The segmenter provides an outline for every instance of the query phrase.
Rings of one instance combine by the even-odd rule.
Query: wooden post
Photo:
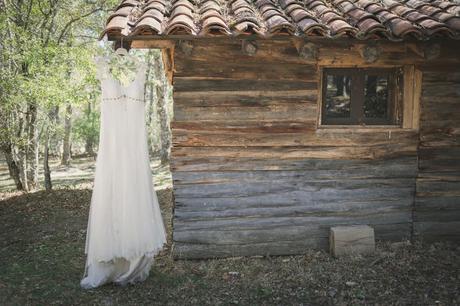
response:
[[[375,251],[375,244],[374,231],[372,227],[365,225],[357,225],[353,226],[342,226],[332,227],[330,230],[330,250],[332,255],[336,257],[355,254],[368,254]]]

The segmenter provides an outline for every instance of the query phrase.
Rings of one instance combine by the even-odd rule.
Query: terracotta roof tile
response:
[[[453,0],[274,0],[123,0],[109,17],[102,35],[117,36],[153,35],[164,36],[182,35],[203,36],[219,35],[234,36],[255,34],[261,36],[283,35],[335,37],[342,36],[364,39],[384,38],[394,40],[401,40],[411,36],[420,39],[427,39],[433,36],[460,38],[460,5]]]
[[[313,12],[304,7],[301,2],[294,0],[280,0],[279,2],[281,7],[283,8],[285,12],[297,26],[300,33],[307,35],[325,35],[328,30],[326,26],[318,21]]]

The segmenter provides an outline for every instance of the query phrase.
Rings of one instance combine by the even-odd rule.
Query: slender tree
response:
[[[5,155],[11,175],[18,189],[32,190],[38,186],[38,169],[40,141],[44,141],[47,164],[50,153],[50,137],[54,137],[54,128],[48,125],[49,121],[47,114],[58,105],[70,100],[71,104],[81,101],[78,92],[73,91],[82,85],[63,73],[75,69],[75,66],[82,56],[87,57],[89,39],[94,41],[101,26],[101,16],[116,4],[117,0],[76,1],[66,0],[0,0],[0,68],[0,85],[2,89],[0,96],[0,113],[6,125],[0,134],[0,150]],[[68,133],[64,138],[68,137],[67,148],[70,144],[71,123],[70,118],[65,123]],[[45,164],[45,173],[49,173],[49,165]],[[63,161],[68,162],[67,155]]]
[[[66,106],[65,112],[64,123],[64,129],[63,150],[61,164],[64,165],[68,166],[70,164],[71,154],[71,140],[72,118],[72,104],[68,103]]]

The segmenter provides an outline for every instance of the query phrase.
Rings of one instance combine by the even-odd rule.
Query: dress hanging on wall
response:
[[[155,255],[162,249],[166,239],[164,224],[152,181],[145,124],[144,89],[146,65],[141,62],[133,81],[125,86],[109,72],[108,58],[99,56],[96,60],[102,92],[100,137],[93,190],[87,228],[85,251],[87,256],[83,278],[80,283],[81,287],[88,289],[110,282],[122,285],[143,281],[147,278]]]

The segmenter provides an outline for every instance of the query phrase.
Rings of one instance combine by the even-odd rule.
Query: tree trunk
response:
[[[72,106],[69,102],[66,107],[66,111],[64,120],[64,124],[65,132],[64,130],[63,148],[63,152],[62,157],[61,164],[67,166],[70,164],[71,154],[71,142],[72,116]]]
[[[49,151],[50,133],[50,129],[49,122],[46,127],[45,134],[44,158],[43,162],[44,170],[44,179],[45,189],[48,191],[52,190],[51,171],[49,165]]]
[[[29,191],[30,190],[29,188],[27,176],[27,157],[25,153],[25,150],[20,150],[18,154],[19,159],[20,173],[21,180],[23,183],[23,188],[25,191]]]
[[[9,143],[2,146],[2,150],[4,154],[8,167],[11,178],[14,180],[17,190],[24,190],[24,188],[21,179],[21,174],[20,169],[18,165],[14,159],[12,147],[12,143]]]
[[[15,157],[14,144],[12,140],[16,138],[16,133],[19,137],[21,135],[21,131],[17,131],[14,135],[13,128],[22,129],[22,121],[15,111],[10,109],[5,109],[0,106],[0,131],[2,131],[0,134],[0,151],[2,151],[5,157],[9,172],[11,178],[14,180],[17,190],[24,190],[21,178],[21,171],[19,166]]]
[[[147,126],[149,150],[149,154],[152,156],[157,156],[159,153],[159,146],[158,144],[159,140],[157,131],[156,108],[155,100],[156,96],[156,81],[155,76],[153,72],[155,59],[155,54],[159,51],[155,50],[150,50],[147,57],[147,73],[145,90],[145,98],[147,102]]]
[[[26,166],[28,186],[29,190],[37,189],[38,183],[38,169],[39,145],[38,141],[37,118],[37,105],[34,103],[29,103],[28,107],[27,116],[27,137],[28,141],[26,149]]]
[[[160,159],[162,164],[166,164],[169,160],[169,151],[171,142],[170,139],[170,130],[168,110],[167,103],[168,105],[168,98],[167,81],[165,78],[164,70],[162,64],[161,52],[159,56],[155,58],[154,73],[155,71],[155,78],[159,83],[157,86],[157,107],[158,117],[160,125],[160,131],[159,131],[161,143],[160,155]]]
[[[48,191],[52,190],[51,171],[49,165],[49,150],[51,135],[52,130],[53,132],[57,121],[59,110],[58,106],[55,106],[48,114],[48,120],[45,124],[45,130],[44,153],[43,165],[44,173],[44,179],[45,189]],[[67,115],[71,114],[72,110],[70,106],[70,110],[66,108],[66,121],[67,119]],[[66,107],[69,108],[70,104]]]
[[[27,178],[27,162],[26,153],[27,145],[23,142],[20,141],[17,146],[16,159],[18,162],[20,172],[20,176],[24,190],[29,192],[29,188]],[[16,138],[20,140],[27,136],[27,130],[25,122],[26,120],[24,113],[28,113],[26,111],[24,112],[18,111],[18,127],[17,131]]]
[[[94,138],[93,140],[92,136],[87,136],[85,143],[85,153],[89,155],[94,156],[95,155],[94,150]],[[88,119],[90,119],[92,111],[92,106],[91,102],[88,102],[87,106],[87,115]]]

